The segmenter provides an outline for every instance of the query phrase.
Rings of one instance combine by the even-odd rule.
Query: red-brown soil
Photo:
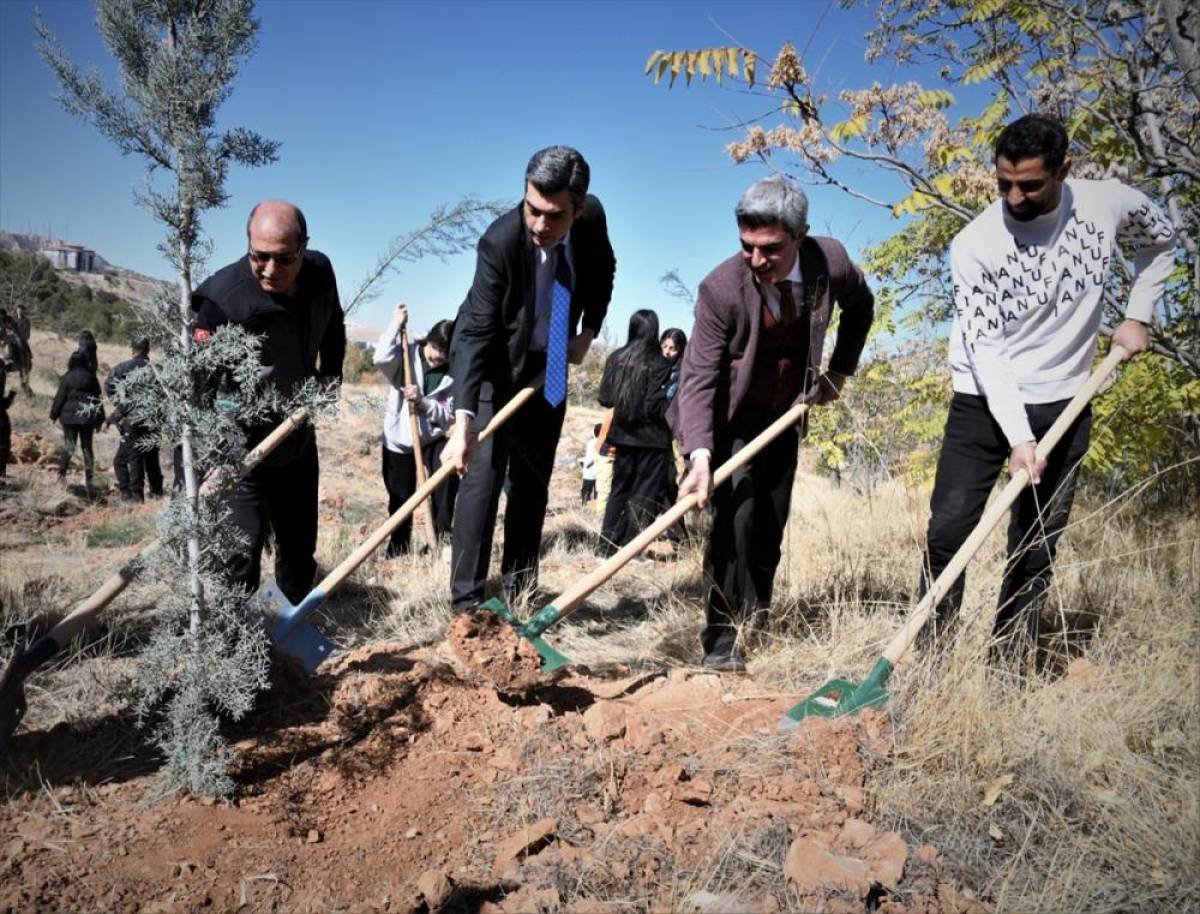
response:
[[[379,643],[336,658],[312,683],[280,675],[254,716],[232,733],[240,754],[234,803],[153,797],[153,757],[129,722],[110,718],[77,731],[63,724],[46,733],[19,733],[0,817],[0,911],[81,911],[479,911],[483,912],[689,910],[962,911],[979,906],[952,885],[945,863],[932,846],[909,847],[900,834],[875,829],[863,791],[865,768],[886,756],[891,745],[885,717],[874,713],[841,722],[810,721],[786,738],[775,733],[775,720],[794,698],[763,695],[746,679],[682,671],[618,680],[570,677],[515,698],[458,677],[437,655]]]
[[[483,610],[470,613],[463,613],[456,616],[448,627],[446,639],[459,660],[473,672],[503,694],[524,695],[545,682],[540,672],[541,658],[532,644],[518,636],[513,626],[493,613]]]

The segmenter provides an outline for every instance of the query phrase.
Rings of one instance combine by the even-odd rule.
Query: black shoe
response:
[[[719,672],[746,672],[746,662],[735,650],[727,653],[710,653],[705,656],[702,663],[702,667],[707,670]]]

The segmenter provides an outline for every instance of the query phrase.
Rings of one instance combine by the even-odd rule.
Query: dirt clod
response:
[[[544,683],[541,673],[541,657],[530,643],[519,637],[511,625],[494,614],[486,611],[459,614],[450,624],[446,636],[457,657],[472,671],[483,678],[501,693],[520,695],[526,694]]]

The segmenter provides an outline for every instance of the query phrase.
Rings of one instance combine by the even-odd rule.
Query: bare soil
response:
[[[979,906],[954,887],[935,847],[908,847],[901,836],[871,824],[863,796],[865,769],[886,756],[891,742],[884,716],[868,713],[853,721],[811,721],[787,737],[775,735],[774,723],[792,699],[762,694],[746,679],[685,671],[612,680],[572,676],[517,698],[460,678],[437,654],[379,643],[341,656],[308,684],[281,675],[255,715],[237,730],[239,797],[231,804],[172,797],[146,802],[149,770],[134,727],[118,718],[18,735],[9,801],[0,810],[3,911],[349,910],[426,911],[812,910],[967,911]]]
[[[500,692],[515,695],[525,695],[545,682],[541,674],[541,657],[529,642],[519,637],[512,625],[491,612],[480,610],[456,616],[447,629],[446,638],[457,657],[472,671],[484,679]]]

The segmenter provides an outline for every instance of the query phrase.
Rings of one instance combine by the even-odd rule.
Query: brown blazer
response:
[[[758,347],[762,310],[762,295],[740,253],[719,264],[701,283],[696,303],[694,325],[684,354],[679,389],[668,412],[668,420],[685,456],[698,448],[714,449],[714,436],[731,421],[746,396]],[[811,316],[809,365],[819,370],[825,337],[835,300],[842,311],[835,346],[828,369],[846,375],[854,374],[874,316],[874,299],[861,271],[849,258],[843,246],[832,238],[808,236],[800,243],[800,260],[805,303]],[[803,392],[798,399],[813,395],[811,390]]]

